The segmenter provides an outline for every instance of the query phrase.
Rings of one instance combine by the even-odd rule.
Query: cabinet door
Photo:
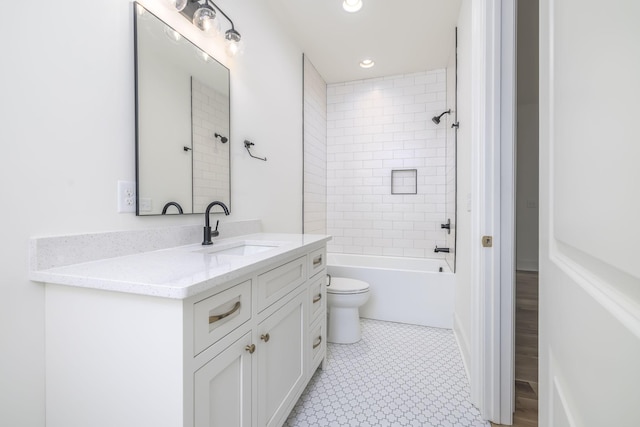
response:
[[[247,347],[251,345],[251,333],[249,332],[233,344],[212,359],[194,374],[194,413],[195,427],[251,427],[251,355]]]
[[[304,346],[306,329],[305,302],[308,296],[306,291],[299,294],[292,300],[263,321],[258,328],[258,335],[260,339],[256,354],[258,358],[258,394],[261,398],[258,402],[258,423],[259,427],[273,426],[280,425],[286,416],[303,385],[305,379]]]

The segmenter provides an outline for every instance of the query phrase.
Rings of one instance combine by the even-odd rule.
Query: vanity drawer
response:
[[[306,281],[306,255],[294,260],[273,269],[258,276],[257,288],[258,298],[257,306],[259,312],[263,310]]]
[[[309,265],[308,267],[310,272],[309,277],[311,277],[323,271],[326,266],[326,252],[325,247],[317,250],[310,253],[309,256]]]
[[[310,324],[314,322],[321,313],[325,313],[326,303],[326,276],[322,275],[314,280],[309,289],[310,311]]]
[[[308,369],[309,367],[308,375],[312,375],[315,371],[322,360],[325,356],[326,352],[326,323],[324,319],[320,319],[310,329],[308,345],[311,348]]]
[[[198,302],[194,306],[194,355],[198,354],[251,318],[251,280],[247,280],[224,291]]]

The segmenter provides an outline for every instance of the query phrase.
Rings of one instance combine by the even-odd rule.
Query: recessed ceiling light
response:
[[[362,4],[362,0],[344,0],[343,3],[343,7],[345,11],[353,13],[358,11],[362,8],[363,2]]]
[[[370,68],[374,66],[375,64],[375,62],[371,59],[365,59],[361,61],[359,65],[363,68]]]

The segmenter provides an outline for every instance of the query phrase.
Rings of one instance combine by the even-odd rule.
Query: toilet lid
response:
[[[336,294],[339,293],[361,293],[369,290],[369,283],[360,280],[348,278],[336,277],[331,277],[331,285],[327,287],[327,292]]]

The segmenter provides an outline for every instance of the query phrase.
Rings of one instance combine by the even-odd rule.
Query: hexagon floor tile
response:
[[[285,423],[284,427],[337,427],[341,426],[372,427],[418,426],[425,427],[488,427],[488,423],[482,420],[478,411],[469,401],[469,386],[457,344],[451,330],[365,319],[361,319],[362,329],[362,340],[354,345],[328,344],[327,361],[324,370],[318,369]]]

